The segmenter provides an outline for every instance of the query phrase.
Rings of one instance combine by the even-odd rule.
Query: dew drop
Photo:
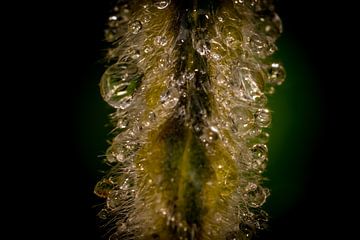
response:
[[[122,203],[122,195],[121,197],[122,191],[116,190],[114,191],[112,191],[107,198],[106,204],[109,209],[115,209],[119,207]]]
[[[156,36],[154,42],[155,45],[162,46],[162,47],[166,46],[168,42],[166,36]]]
[[[154,6],[158,8],[159,9],[165,9],[171,2],[171,0],[155,0],[154,2]]]
[[[135,21],[130,23],[129,26],[129,30],[134,34],[138,34],[142,28],[142,25],[140,21],[138,20]]]
[[[202,56],[207,55],[209,52],[210,54],[209,46],[208,48],[206,41],[202,39],[198,41],[197,42],[195,48],[198,53]]]
[[[132,95],[138,86],[142,77],[138,70],[137,66],[134,64],[128,63],[122,62],[124,63],[117,63],[108,68],[103,75],[100,84],[100,88],[101,94],[105,101],[112,106],[116,108],[125,109],[130,105],[132,99]]]
[[[172,87],[171,87],[163,93],[160,97],[160,101],[165,108],[170,109],[174,108],[177,104],[179,100],[180,94],[176,88]]]
[[[272,45],[269,45],[265,38],[263,38],[258,35],[255,34],[251,36],[249,40],[249,44],[251,51],[258,55],[259,57],[264,58],[270,55],[276,51],[276,47]]]
[[[214,126],[210,126],[209,128],[205,128],[203,131],[203,133],[200,137],[200,140],[204,143],[210,143],[216,141],[218,138],[219,140],[219,132],[218,128]]]
[[[266,199],[269,195],[269,190],[266,188],[264,188],[255,184],[256,183],[249,183],[246,187],[244,196],[245,196],[247,200],[249,205],[254,208],[257,208],[261,206],[265,203]]]
[[[249,239],[249,240],[253,238],[254,232],[255,230],[253,226],[252,228],[252,225],[248,223],[240,223],[239,225],[239,229],[242,234],[242,237],[239,238],[242,240]]]
[[[255,160],[265,160],[267,159],[267,155],[268,151],[267,146],[264,144],[255,144],[251,149],[252,155]]]
[[[224,41],[227,46],[231,48],[237,48],[241,46],[242,39],[242,35],[241,34],[236,27],[232,26],[225,26],[223,30],[223,34],[225,38],[225,40]]]
[[[284,67],[279,63],[272,63],[268,69],[268,80],[270,84],[279,85],[280,85],[284,82],[286,75]]]
[[[269,126],[271,122],[271,114],[269,110],[264,108],[263,109],[259,109],[255,114],[255,119],[256,123],[259,127],[263,127],[264,128],[269,127]]]
[[[113,186],[113,182],[108,179],[106,179],[104,178],[97,183],[95,187],[94,192],[97,196],[104,198],[106,198],[112,190]]]
[[[236,106],[238,107],[235,107],[231,110],[230,115],[234,124],[235,129],[239,132],[240,135],[244,134],[252,128],[254,123],[254,117],[252,113],[244,107],[240,106]]]
[[[102,209],[97,215],[100,219],[105,220],[108,218],[109,213],[107,209]]]

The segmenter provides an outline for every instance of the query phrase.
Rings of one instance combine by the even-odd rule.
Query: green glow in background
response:
[[[279,219],[286,219],[288,213],[296,209],[303,199],[306,192],[307,171],[310,165],[312,144],[319,124],[319,103],[316,94],[315,77],[310,68],[307,59],[306,52],[292,36],[291,32],[287,30],[285,24],[285,32],[278,41],[279,50],[274,57],[284,63],[287,74],[287,78],[283,85],[276,88],[275,94],[269,97],[269,106],[273,113],[273,121],[270,129],[269,154],[269,164],[265,175],[268,179],[265,184],[271,189],[271,194],[264,207],[271,217],[270,226]],[[88,194],[92,192],[95,182],[103,176],[104,164],[102,165],[103,155],[108,145],[105,141],[111,139],[109,134],[110,130],[108,114],[113,111],[100,97],[98,85],[101,75],[104,70],[102,63],[98,62],[92,65],[86,75],[88,82],[84,87],[79,101],[77,121],[79,132],[79,140],[81,144],[82,163],[88,179],[86,186]],[[92,195],[85,203],[89,206],[101,202]],[[273,236],[267,236],[268,240]],[[93,209],[94,216],[96,211]]]

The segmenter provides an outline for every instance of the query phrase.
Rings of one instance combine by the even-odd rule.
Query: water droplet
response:
[[[210,126],[209,128],[205,128],[203,131],[203,133],[200,137],[200,140],[204,143],[210,143],[218,139],[219,139],[219,132],[218,128],[214,126]]]
[[[172,87],[171,86],[168,90],[163,93],[160,97],[160,101],[165,108],[170,109],[174,108],[177,104],[179,100],[180,94],[176,88]]]
[[[144,52],[147,54],[152,52],[153,50],[153,48],[151,47],[146,46],[144,49]]]
[[[267,146],[264,144],[255,144],[251,149],[252,155],[255,160],[265,160],[267,159],[267,155],[268,151]]]
[[[101,95],[107,103],[116,108],[125,109],[130,105],[132,98],[132,94],[138,86],[142,77],[138,70],[137,66],[135,64],[125,63],[116,63],[107,69],[103,75],[100,84]]]
[[[213,60],[217,61],[221,60],[221,55],[220,55],[216,53],[213,52],[212,51],[211,56],[213,59]]]
[[[250,37],[249,42],[250,49],[259,56],[259,57],[264,58],[270,55],[276,51],[276,47],[272,45],[269,45],[269,44],[266,39],[254,34]]]
[[[208,43],[207,44],[205,40],[202,39],[198,41],[197,42],[195,48],[198,53],[203,56],[209,54],[210,52],[208,45],[207,47]]]
[[[284,82],[286,75],[284,67],[279,63],[272,63],[268,69],[268,80],[270,84],[280,85]]]
[[[271,122],[271,114],[269,110],[264,108],[263,109],[259,109],[255,114],[255,116],[256,124],[260,127],[264,127],[262,128],[269,127],[269,126]]]
[[[225,37],[225,41],[224,41],[227,46],[231,48],[237,48],[241,46],[242,39],[243,39],[241,34],[237,28],[233,26],[225,26],[223,30],[223,36]]]
[[[107,198],[106,204],[109,209],[115,209],[119,207],[123,202],[122,193],[123,195],[122,191],[116,190],[117,191],[112,191]]]
[[[105,220],[108,218],[109,213],[107,209],[102,209],[97,215],[100,219]]]
[[[155,45],[162,46],[162,47],[166,46],[168,42],[166,36],[156,36],[154,42]]]
[[[243,134],[244,134],[252,128],[254,123],[254,117],[252,113],[244,107],[242,106],[238,106],[236,107],[235,107],[231,110],[230,115],[234,124],[235,129],[242,135]]]
[[[240,223],[239,226],[240,233],[243,235],[239,238],[242,240],[248,239],[252,239],[255,231],[254,226],[253,228],[252,224],[246,223]]]
[[[269,195],[269,190],[266,188],[264,188],[255,184],[256,183],[249,183],[246,187],[244,196],[248,202],[249,205],[254,208],[257,208],[261,206],[265,203],[266,199]]]
[[[168,67],[169,63],[169,55],[165,53],[165,54],[162,55],[159,60],[159,67],[162,69],[166,69],[164,68]]]
[[[108,179],[106,179],[104,178],[97,183],[95,187],[94,192],[97,196],[104,198],[106,198],[112,190],[113,188],[113,182],[112,182]]]
[[[275,13],[272,14],[274,15],[268,15],[263,18],[260,18],[261,24],[262,29],[267,35],[276,39],[282,32],[282,23],[280,17]]]
[[[129,30],[134,34],[138,34],[142,28],[142,25],[140,21],[138,20],[135,21],[130,23],[129,26]]]
[[[171,0],[155,0],[154,2],[154,6],[158,8],[159,9],[165,9],[171,2]]]

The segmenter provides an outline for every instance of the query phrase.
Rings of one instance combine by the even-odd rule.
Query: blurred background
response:
[[[343,149],[347,149],[347,142],[342,129],[347,129],[346,112],[346,105],[339,106],[339,100],[347,96],[348,89],[336,83],[349,80],[343,68],[345,64],[339,53],[338,45],[347,31],[340,23],[337,6],[329,3],[324,4],[308,0],[298,1],[277,0],[275,5],[283,23],[284,32],[278,41],[278,51],[274,57],[283,62],[287,72],[287,79],[269,99],[270,108],[274,111],[269,144],[269,166],[265,174],[268,179],[266,184],[272,191],[265,207],[270,216],[270,229],[259,236],[260,240],[303,239],[322,239],[327,236],[341,236],[342,240],[348,232],[339,212],[346,211],[337,207],[345,203],[338,191],[347,191],[347,185],[343,185],[339,179],[349,178],[346,182],[351,182],[350,178],[337,163],[351,158],[345,154],[351,151],[344,151],[340,158],[335,157]],[[37,214],[37,207],[33,207],[34,213],[29,216],[40,214],[40,219],[31,230],[38,231],[39,236],[49,232],[52,236],[64,239],[101,239],[102,232],[98,229],[96,214],[102,201],[93,194],[93,188],[106,169],[102,161],[111,129],[108,116],[113,110],[101,99],[98,84],[104,68],[102,59],[106,52],[107,44],[103,41],[104,29],[113,1],[95,0],[88,1],[80,0],[75,2],[65,2],[60,6],[48,3],[44,5],[47,12],[42,19],[49,23],[50,27],[45,24],[36,26],[46,37],[40,43],[41,49],[55,59],[44,78],[49,79],[45,86],[51,94],[39,95],[39,105],[42,111],[43,120],[39,123],[47,136],[41,137],[43,144],[32,148],[39,149],[38,157],[41,167],[46,169],[40,173],[32,183],[36,185],[38,204],[45,210]],[[47,66],[47,57],[41,63],[35,63],[42,67]],[[52,104],[49,108],[42,100],[47,99]]]

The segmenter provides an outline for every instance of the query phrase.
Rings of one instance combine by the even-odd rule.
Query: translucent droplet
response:
[[[154,0],[154,6],[158,8],[159,9],[165,9],[171,2],[171,0]]]
[[[279,63],[272,63],[268,69],[268,80],[270,84],[279,85],[280,85],[284,82],[286,75],[284,67]]]
[[[224,39],[225,39],[224,41],[227,46],[231,48],[237,48],[241,46],[242,39],[242,35],[241,34],[236,27],[232,26],[225,26],[223,30]]]
[[[244,196],[248,202],[249,205],[254,208],[257,208],[261,206],[265,203],[266,199],[267,198],[269,194],[269,190],[266,188],[264,188],[255,184],[256,183],[249,183],[246,187]]]
[[[123,203],[123,199],[121,193],[122,195],[122,191],[116,190],[117,191],[112,191],[107,198],[106,204],[109,209],[115,209],[119,207]]]
[[[198,53],[203,56],[208,54],[209,53],[210,53],[209,47],[206,45],[208,45],[205,40],[201,40],[197,41],[195,48]]]
[[[94,192],[97,196],[104,198],[106,198],[112,190],[113,188],[113,182],[112,182],[108,179],[102,179],[97,183],[95,187]]]
[[[255,144],[251,149],[252,155],[255,160],[265,160],[267,159],[267,155],[268,151],[267,146],[264,144]]]
[[[252,128],[254,123],[254,117],[252,113],[244,107],[242,106],[238,106],[236,107],[235,107],[231,110],[230,115],[234,124],[235,129],[242,135],[243,134],[244,134]]]
[[[108,68],[103,75],[100,84],[101,95],[107,103],[116,108],[125,109],[131,104],[132,94],[138,86],[142,77],[142,75],[138,71],[137,65],[133,64],[122,62],[124,63],[117,63]]]
[[[109,214],[108,210],[106,209],[102,209],[97,215],[100,219],[105,220],[108,218]]]
[[[172,87],[171,87],[160,96],[160,101],[165,108],[170,109],[174,108],[177,104],[179,100],[180,94],[176,88]]]
[[[264,17],[265,18],[260,18],[260,20],[262,23],[262,27],[265,33],[269,36],[276,38],[282,33],[282,23],[280,18],[275,12],[273,15]]]
[[[138,20],[135,21],[130,23],[129,26],[129,30],[134,34],[138,34],[142,28],[142,25],[140,21]]]
[[[168,41],[166,37],[167,36],[156,36],[154,42],[155,45],[161,46],[163,47],[167,45]]]
[[[264,58],[270,55],[275,52],[276,48],[272,45],[269,45],[269,44],[265,38],[262,38],[258,35],[254,35],[250,37],[249,43],[250,49],[260,57]]]
[[[248,240],[252,239],[255,231],[254,226],[253,228],[252,224],[246,223],[240,223],[239,225],[239,229],[242,236],[240,238],[241,240],[250,239]]]
[[[269,126],[271,122],[271,114],[269,110],[264,108],[263,109],[259,109],[255,114],[255,118],[256,124],[260,127],[264,127],[262,128],[269,127]]]
[[[205,128],[203,131],[203,133],[200,137],[200,140],[204,143],[209,143],[213,142],[218,139],[219,139],[219,132],[218,128],[214,126],[210,126],[209,128]]]
[[[159,62],[159,67],[162,69],[166,68],[167,66],[168,68],[169,62],[169,56],[168,54],[164,54],[160,57]]]

